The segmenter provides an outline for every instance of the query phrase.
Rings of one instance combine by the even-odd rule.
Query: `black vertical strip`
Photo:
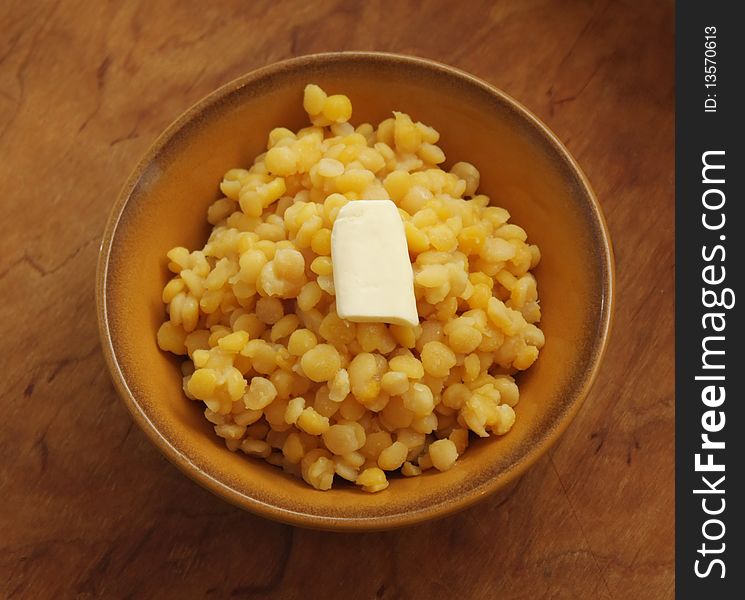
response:
[[[745,97],[742,92],[744,35],[736,14],[737,2],[680,1],[676,9],[676,445],[676,597],[680,599],[714,599],[745,598],[745,533],[743,529],[745,462],[745,429],[742,363],[738,351],[745,340],[742,315],[745,304],[742,208],[745,202],[743,150]]]

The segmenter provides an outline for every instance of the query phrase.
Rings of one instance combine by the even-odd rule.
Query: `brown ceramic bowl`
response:
[[[269,518],[307,527],[341,530],[385,529],[416,523],[458,511],[515,480],[552,445],[574,417],[597,374],[609,332],[613,300],[613,260],[607,229],[589,183],[563,145],[539,120],[506,94],[461,71],[422,59],[378,53],[335,53],[302,57],[262,68],[227,84],[188,110],[157,139],[125,184],[105,229],[97,275],[98,314],[103,348],[115,385],[135,420],[168,459],[197,482],[236,505]],[[547,342],[533,368],[518,377],[521,394],[515,427],[505,437],[477,440],[449,472],[428,472],[419,477],[394,479],[387,490],[371,495],[349,486],[321,492],[261,461],[228,451],[203,416],[198,404],[183,397],[179,361],[157,349],[155,332],[165,316],[160,294],[167,277],[165,254],[172,246],[201,247],[207,238],[206,207],[218,197],[218,182],[228,168],[249,164],[263,149],[269,130],[278,125],[296,129],[308,123],[302,108],[302,89],[308,81],[350,96],[354,106],[353,123],[380,122],[397,108],[441,131],[441,143],[450,164],[463,159],[474,163],[481,172],[481,188],[497,204],[507,208],[542,251],[543,260],[536,270],[543,312],[542,326]]]

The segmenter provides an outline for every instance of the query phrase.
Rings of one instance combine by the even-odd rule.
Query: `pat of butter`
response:
[[[337,312],[340,317],[355,322],[378,322],[416,326],[419,322],[413,284],[413,272],[409,256],[404,226],[396,205],[391,200],[356,200],[348,203],[340,209],[332,229],[331,246]]]

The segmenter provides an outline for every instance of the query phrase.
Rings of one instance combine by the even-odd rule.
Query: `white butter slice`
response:
[[[342,318],[354,322],[378,322],[416,326],[419,322],[413,284],[413,272],[409,256],[403,222],[395,204],[389,200],[356,200],[348,203],[340,209],[332,229],[331,245],[337,314]]]

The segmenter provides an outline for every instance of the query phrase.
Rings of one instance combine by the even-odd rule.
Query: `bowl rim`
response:
[[[310,54],[278,61],[246,73],[222,85],[186,109],[154,140],[133,168],[110,210],[100,247],[96,273],[96,298],[99,335],[106,364],[117,391],[134,420],[167,459],[195,482],[232,504],[264,517],[297,526],[336,531],[370,531],[399,528],[450,515],[471,506],[481,499],[515,482],[554,445],[575,417],[596,379],[607,349],[614,317],[616,285],[614,254],[608,227],[599,202],[585,173],[554,132],[526,107],[507,93],[461,69],[429,59],[404,54],[370,51],[343,51]],[[111,252],[119,224],[132,193],[147,166],[169,141],[195,116],[237,90],[258,80],[287,69],[295,69],[325,61],[356,59],[400,63],[457,78],[494,96],[515,110],[543,135],[574,174],[590,201],[590,208],[599,225],[602,256],[607,276],[601,282],[602,293],[600,311],[599,342],[590,371],[583,384],[561,416],[530,450],[500,476],[489,479],[480,485],[443,503],[429,505],[415,511],[386,516],[358,517],[325,516],[291,510],[261,501],[238,491],[203,470],[172,445],[144,412],[129,386],[117,360],[108,320],[106,293]]]

